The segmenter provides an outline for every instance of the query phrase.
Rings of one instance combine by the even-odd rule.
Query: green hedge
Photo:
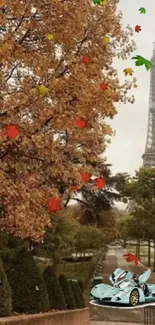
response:
[[[10,267],[7,272],[8,277],[12,292],[13,306],[13,310],[19,313],[27,313],[32,314],[34,313],[45,312],[49,310],[49,304],[48,295],[45,284],[37,266],[33,257],[31,253],[24,247],[16,250],[16,251],[10,265]]]
[[[43,278],[45,282],[49,298],[50,308],[51,309],[61,310],[65,310],[66,308],[66,304],[62,289],[58,279],[56,277],[53,273],[53,269],[52,266],[48,266],[43,273]]]
[[[66,275],[60,275],[59,277],[59,281],[63,292],[66,303],[67,310],[68,309],[74,309],[76,308],[76,304],[75,299],[73,294],[72,289],[70,284],[65,276]]]
[[[0,317],[4,317],[9,316],[11,315],[12,307],[11,296],[11,292],[7,277],[1,259],[0,261]]]

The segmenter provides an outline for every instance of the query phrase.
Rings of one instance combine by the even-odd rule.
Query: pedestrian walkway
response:
[[[113,322],[96,322],[92,321],[94,322],[90,322],[90,325],[131,325],[131,323],[127,323]],[[132,325],[137,325],[137,323],[132,323]],[[144,323],[140,324],[138,325],[144,325],[142,324]]]
[[[143,308],[136,309],[130,310],[114,309],[94,306],[90,305],[91,313],[91,325],[124,325],[124,321],[126,325],[129,323],[133,325],[138,323],[143,325],[144,321],[144,312]],[[109,276],[117,267],[134,272],[138,276],[147,268],[141,264],[137,266],[133,263],[134,262],[130,263],[126,262],[126,260],[123,256],[126,252],[126,250],[121,247],[109,247],[106,258],[103,265],[103,273],[104,283],[106,283],[111,284],[109,280]]]

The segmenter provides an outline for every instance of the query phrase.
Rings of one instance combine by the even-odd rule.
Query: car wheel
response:
[[[130,295],[129,302],[131,306],[135,306],[138,305],[139,301],[139,293],[137,289],[136,289],[132,290],[132,291]]]

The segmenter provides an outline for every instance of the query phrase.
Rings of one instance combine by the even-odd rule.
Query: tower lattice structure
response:
[[[145,152],[142,157],[143,159],[143,166],[146,167],[155,167],[155,43],[153,43],[153,56],[151,60],[152,64],[151,68],[150,69],[150,85],[149,104],[148,122],[147,133],[147,137],[146,141]]]

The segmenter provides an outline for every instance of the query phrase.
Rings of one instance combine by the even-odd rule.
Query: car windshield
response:
[[[130,282],[128,281],[123,281],[115,286],[119,287],[118,288],[124,289],[124,288],[129,286]]]

